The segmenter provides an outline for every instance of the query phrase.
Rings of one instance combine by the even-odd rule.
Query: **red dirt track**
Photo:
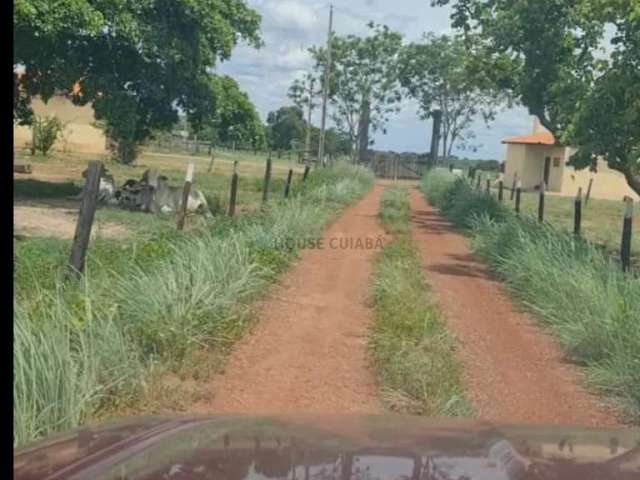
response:
[[[618,426],[614,415],[593,396],[580,387],[580,379],[574,369],[563,361],[560,349],[549,336],[543,333],[526,314],[517,311],[501,284],[492,279],[486,268],[471,256],[467,239],[453,231],[450,225],[431,208],[416,189],[411,191],[411,233],[422,257],[425,276],[433,291],[444,314],[449,331],[460,341],[459,355],[464,367],[464,381],[478,417],[490,421],[530,424],[556,424],[590,426]]]
[[[207,388],[211,393],[210,398],[195,406],[195,412],[247,414],[352,413],[368,414],[383,413],[378,387],[367,357],[366,338],[373,317],[367,305],[372,261],[378,249],[329,248],[331,238],[387,239],[377,217],[384,182],[379,182],[374,189],[330,226],[323,236],[325,248],[304,250],[299,261],[256,309],[260,320],[253,332],[238,343],[229,357],[226,370],[217,376]],[[614,413],[583,388],[577,371],[563,360],[559,347],[525,314],[516,309],[501,284],[492,279],[486,268],[471,256],[467,239],[454,231],[426,202],[417,190],[411,189],[411,234],[422,258],[425,276],[443,313],[449,330],[460,343],[457,353],[463,365],[463,380],[478,419],[501,423],[597,426],[618,426]]]
[[[377,395],[378,390],[373,372],[369,369],[366,351],[366,339],[370,318],[367,302],[372,259],[379,249],[331,248],[331,242],[339,247],[339,239],[386,239],[377,218],[382,188],[377,186],[356,205],[347,209],[327,230],[323,237],[323,248],[304,250],[299,261],[257,310],[261,320],[254,331],[238,343],[227,362],[228,368],[213,384],[214,400],[200,410],[215,412],[258,414],[331,413],[382,413],[382,407]]]

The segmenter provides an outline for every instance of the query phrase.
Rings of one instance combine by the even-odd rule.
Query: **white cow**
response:
[[[181,207],[183,191],[182,187],[176,187],[169,185],[167,177],[160,176],[157,171],[145,171],[141,181],[130,179],[125,182],[122,187],[117,189],[113,176],[104,169],[100,178],[99,195],[99,202],[132,210],[140,210],[167,214],[178,211]],[[208,217],[212,217],[206,198],[202,192],[192,188],[188,197],[187,208],[187,213],[201,213]],[[82,199],[84,192],[73,198],[77,200]],[[85,170],[82,175],[86,179],[88,170]]]
[[[99,182],[98,202],[110,205],[118,205],[118,200],[116,197],[116,188],[114,178],[104,167]],[[69,198],[75,200],[81,200],[84,196],[84,188],[78,195]],[[88,172],[88,168],[81,173],[86,182]]]
[[[169,185],[166,177],[161,176],[157,178],[156,185],[153,191],[150,207],[151,212],[160,212],[166,214],[177,211],[182,207],[183,188]],[[201,191],[195,189],[191,189],[188,198],[186,211],[190,213],[201,213],[208,217],[212,216],[206,199],[204,195]]]

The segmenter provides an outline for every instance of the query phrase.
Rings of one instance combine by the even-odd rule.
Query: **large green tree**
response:
[[[386,132],[385,126],[391,113],[398,110],[401,97],[397,74],[399,54],[402,46],[402,36],[385,26],[369,23],[370,35],[363,37],[353,35],[341,36],[333,36],[331,40],[332,52],[331,74],[329,89],[331,104],[334,111],[332,118],[337,127],[348,135],[356,151],[363,157],[370,144],[370,130]],[[325,48],[313,47],[309,50],[316,62],[316,71],[323,72],[327,60],[327,52]]]
[[[241,91],[236,81],[229,76],[211,76],[209,79],[210,85],[212,105],[207,111],[207,115],[201,120],[201,128],[196,131],[199,139],[209,141],[213,144],[234,145],[257,149],[263,148],[266,143],[266,135],[259,115],[246,93]]]
[[[578,169],[591,165],[595,155],[603,155],[610,167],[624,174],[631,188],[640,194],[639,135],[638,44],[640,8],[637,0],[452,0],[434,0],[434,4],[453,4],[452,24],[478,41],[489,59],[485,66],[496,86],[510,90],[525,107],[562,143],[576,145],[580,151],[570,160]],[[612,40],[606,33],[613,30]]]
[[[572,163],[580,168],[590,165],[594,155],[606,157],[609,167],[624,174],[628,185],[640,195],[640,2],[636,0],[596,0],[592,6],[601,20],[615,26],[615,32],[612,39],[612,51],[608,62],[598,62],[596,67],[597,75],[593,82],[589,84],[580,101],[573,110],[569,128],[565,132],[565,139],[578,146],[578,151],[572,159]]]
[[[28,103],[31,96],[40,95],[45,101],[58,92],[70,92],[73,84],[79,82],[80,92],[69,95],[76,104],[93,103],[97,119],[105,122],[108,135],[113,139],[117,155],[122,161],[129,162],[135,158],[136,146],[151,135],[152,129],[168,129],[177,121],[179,109],[185,112],[191,124],[198,125],[210,114],[213,93],[210,72],[217,62],[229,59],[234,46],[241,40],[259,48],[261,41],[259,34],[260,16],[242,0],[16,0],[14,11],[14,70],[23,69],[14,98],[14,116],[29,122]]]
[[[349,137],[346,133],[342,132],[335,128],[328,128],[325,132],[325,152],[328,157],[332,159],[349,156],[352,155],[353,147]],[[312,151],[318,151],[319,145],[320,129],[312,126],[311,137],[311,147]]]
[[[271,112],[267,115],[267,137],[270,148],[277,150],[290,150],[303,143],[305,135],[306,125],[304,118],[302,109],[296,106],[287,106]]]
[[[436,108],[442,112],[442,157],[449,158],[455,145],[461,148],[471,147],[468,142],[474,137],[469,128],[474,120],[481,116],[487,123],[493,119],[502,99],[494,86],[477,66],[478,60],[478,53],[466,48],[460,38],[443,35],[425,34],[421,42],[411,43],[403,48],[400,55],[399,76],[401,85],[418,104],[419,114],[422,119],[428,119]]]

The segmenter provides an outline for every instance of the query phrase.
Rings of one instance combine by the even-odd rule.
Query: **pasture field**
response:
[[[618,202],[609,200],[591,199],[586,206],[583,201],[582,220],[582,231],[586,238],[597,244],[603,245],[608,251],[614,253],[619,250],[622,236],[623,220],[622,222],[624,204],[622,200]],[[545,198],[545,219],[555,227],[573,231],[574,219],[574,199],[548,194]],[[537,218],[539,196],[537,193],[527,192],[522,195],[521,206],[523,214]],[[632,240],[632,255],[636,257],[636,262],[640,264],[640,205],[636,205],[634,212],[634,230]]]
[[[259,152],[257,156],[250,152],[230,151],[216,151],[212,172],[207,172],[211,158],[205,154],[193,155],[149,152],[143,151],[134,165],[126,166],[95,155],[53,152],[46,157],[40,156],[31,156],[28,152],[18,150],[15,154],[15,163],[30,163],[33,168],[33,174],[14,174],[14,197],[19,203],[23,201],[33,201],[44,202],[48,199],[60,199],[78,193],[82,187],[84,180],[81,175],[90,160],[102,160],[115,179],[117,186],[122,185],[129,178],[140,179],[145,170],[155,168],[168,177],[171,184],[180,187],[184,182],[186,167],[192,161],[195,165],[194,187],[202,190],[208,198],[213,198],[220,208],[225,208],[228,203],[229,187],[234,161],[238,161],[238,172],[240,177],[238,199],[238,212],[254,210],[260,204],[262,184],[266,162],[266,154]],[[302,174],[304,167],[296,163],[273,156],[271,191],[272,197],[282,196],[287,175],[290,168],[294,169],[294,182]]]
[[[620,201],[604,200],[592,198],[585,205],[583,197],[582,222],[582,232],[585,237],[595,243],[601,245],[613,254],[619,249],[621,241],[623,223],[622,219],[624,204],[621,197]],[[545,196],[545,221],[558,228],[573,231],[574,213],[574,198],[562,196],[547,192]],[[538,192],[522,192],[521,201],[521,214],[537,218],[539,197]],[[632,254],[636,259],[636,263],[640,265],[640,205],[636,205],[634,212],[634,228],[632,240]],[[513,210],[516,201],[510,199],[511,192],[505,188],[504,193],[504,205]],[[492,188],[492,195],[498,198],[498,188]],[[494,175],[490,179],[494,180],[498,177]],[[484,190],[484,180],[481,186]],[[486,179],[485,174],[482,179]]]

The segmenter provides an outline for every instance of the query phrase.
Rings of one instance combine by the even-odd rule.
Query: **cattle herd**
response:
[[[104,168],[101,174],[99,189],[99,202],[104,205],[117,207],[128,210],[155,213],[167,214],[178,211],[182,206],[183,188],[169,185],[167,177],[159,174],[157,170],[146,170],[140,180],[130,179],[126,180],[122,186],[117,188],[114,177]],[[208,217],[212,215],[204,195],[200,190],[191,189],[187,204],[187,213],[200,213]],[[86,179],[89,170],[85,170],[82,175]],[[74,199],[81,199],[84,191],[80,195]]]

